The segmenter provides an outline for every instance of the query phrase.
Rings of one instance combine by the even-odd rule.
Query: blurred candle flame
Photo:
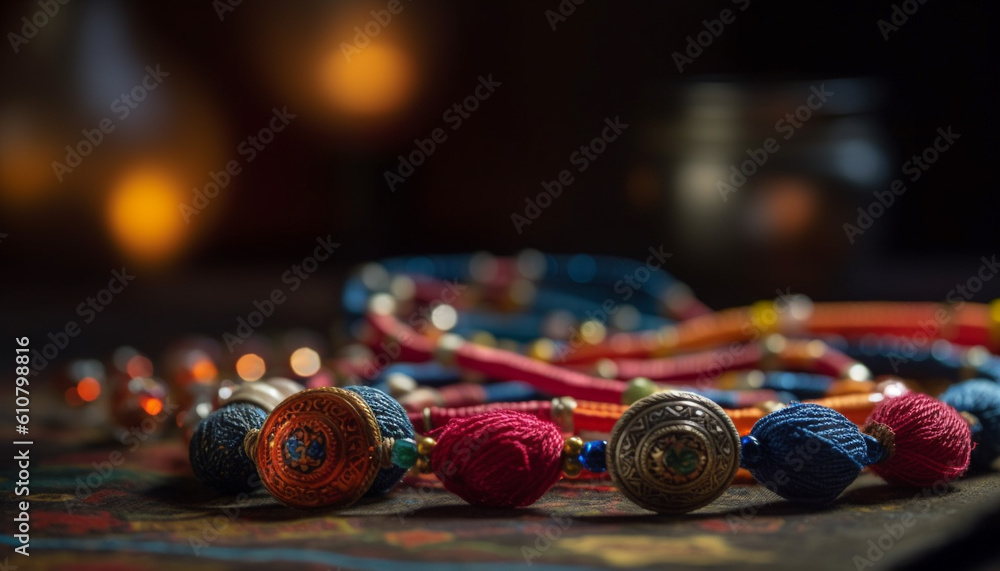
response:
[[[168,174],[161,170],[149,167],[137,167],[124,175],[112,192],[107,205],[107,217],[112,236],[125,253],[140,262],[153,264],[166,261],[177,253],[185,237],[183,218],[179,215],[178,205],[186,197],[179,184]]]
[[[367,116],[387,114],[398,110],[409,100],[413,92],[415,75],[414,64],[409,55],[394,44],[384,41],[366,46],[348,58],[340,47],[333,48],[321,63],[321,85],[336,106],[348,114]]]

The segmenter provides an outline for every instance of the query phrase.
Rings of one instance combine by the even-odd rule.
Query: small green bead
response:
[[[658,388],[654,382],[647,378],[643,377],[637,377],[628,381],[626,389],[622,396],[622,404],[628,406],[641,399],[656,393]]]
[[[393,464],[399,467],[407,469],[411,468],[416,462],[419,456],[417,449],[417,443],[413,440],[408,438],[406,439],[399,439],[395,440],[391,453],[391,460]]]

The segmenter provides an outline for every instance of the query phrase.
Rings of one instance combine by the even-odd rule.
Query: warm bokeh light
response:
[[[218,372],[216,367],[212,361],[206,357],[204,357],[197,360],[191,367],[191,374],[194,380],[201,383],[207,383],[213,381],[217,376]]]
[[[76,391],[81,399],[86,402],[91,402],[97,399],[101,393],[101,387],[99,382],[95,379],[91,377],[87,377],[80,380],[76,387]]]
[[[138,262],[153,263],[165,261],[177,252],[183,241],[185,225],[177,207],[186,197],[180,185],[165,172],[143,166],[128,172],[113,190],[107,205],[107,217],[112,235],[122,250]]]
[[[264,360],[259,356],[252,353],[241,356],[236,363],[236,370],[241,379],[245,381],[255,381],[261,378],[265,374],[266,368]]]
[[[151,397],[140,397],[140,405],[147,414],[152,415],[157,415],[163,410],[163,403],[159,398]]]
[[[153,366],[151,361],[147,357],[140,355],[135,355],[128,360],[126,367],[126,372],[131,378],[148,377],[153,374]]]
[[[352,55],[349,62],[339,47],[332,49],[323,61],[321,69],[321,85],[338,108],[350,114],[367,116],[387,114],[397,110],[409,100],[413,92],[415,75],[414,64],[406,52],[388,42],[374,42]]]
[[[296,375],[303,377],[308,377],[313,375],[320,369],[321,363],[319,355],[315,350],[307,347],[303,347],[296,350],[291,354],[290,361],[291,368]]]

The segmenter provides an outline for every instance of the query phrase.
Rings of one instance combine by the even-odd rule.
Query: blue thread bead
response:
[[[366,386],[346,386],[345,389],[356,393],[364,399],[371,409],[375,416],[383,438],[390,437],[398,440],[414,438],[414,429],[405,410],[397,401],[378,389]],[[380,496],[389,492],[403,477],[408,469],[398,466],[390,466],[379,471],[372,485],[366,493],[366,496]]]
[[[967,381],[951,386],[940,396],[940,400],[961,412],[966,412],[976,417],[979,423],[979,427],[974,434],[977,444],[972,453],[972,465],[979,469],[986,469],[1000,454],[1000,385],[992,381],[978,379]]]
[[[742,439],[741,466],[749,470],[756,480],[786,499],[800,503],[825,504],[832,503],[855,478],[864,467],[882,459],[886,453],[885,448],[870,436],[861,433],[853,423],[841,414],[831,409],[813,404],[796,404],[767,415],[755,424],[749,436]]]
[[[195,475],[200,481],[224,493],[237,493],[251,490],[258,481],[256,467],[244,452],[243,441],[248,431],[252,429],[260,429],[268,414],[261,408],[251,403],[235,402],[215,411],[199,423],[192,437],[189,447],[190,464]]]
[[[601,473],[607,471],[606,455],[607,441],[591,441],[585,443],[579,456],[579,460],[585,469],[594,473]]]

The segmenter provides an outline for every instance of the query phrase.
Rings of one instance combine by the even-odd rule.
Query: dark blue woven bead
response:
[[[375,388],[364,386],[346,386],[345,389],[356,393],[363,398],[372,410],[376,418],[383,437],[404,438],[414,439],[414,429],[404,408],[394,399],[385,393]],[[365,496],[378,496],[387,494],[403,477],[408,470],[397,466],[391,466],[380,470]]]
[[[834,410],[814,404],[796,404],[767,415],[755,424],[749,436],[742,439],[741,466],[749,470],[756,480],[784,498],[801,503],[826,504],[835,500],[864,467],[882,459],[886,453],[886,449],[873,438],[860,432],[852,422]]]
[[[940,396],[940,400],[961,412],[967,412],[975,416],[979,424],[978,428],[974,426],[974,438],[978,445],[973,449],[971,458],[974,468],[986,469],[1000,454],[1000,385],[992,381],[978,379],[962,382],[950,387]]]
[[[256,405],[237,402],[213,412],[197,426],[189,446],[190,463],[196,477],[205,484],[225,493],[236,493],[251,490],[257,481],[256,469],[253,463],[246,455],[243,448],[243,439],[250,429],[260,429],[267,416],[266,412]]]

